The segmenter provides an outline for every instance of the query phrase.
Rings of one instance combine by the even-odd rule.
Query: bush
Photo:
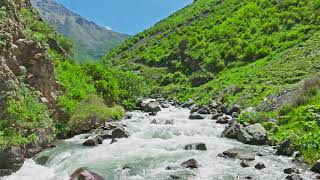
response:
[[[47,142],[51,142],[54,137],[54,127],[52,119],[49,116],[46,106],[38,101],[36,95],[31,92],[24,84],[21,84],[19,90],[18,88],[16,96],[9,99],[5,113],[7,118],[1,120],[0,125],[0,150],[8,146],[17,145],[25,145],[31,143],[35,141]],[[41,133],[41,139],[38,138]]]
[[[79,106],[76,110],[74,114],[72,116],[68,124],[70,128],[73,132],[77,134],[86,132],[90,130],[98,127],[105,123],[106,121],[113,120],[118,120],[122,118],[124,114],[124,109],[118,106],[110,107],[106,106],[103,99],[95,95],[92,95],[81,102]]]
[[[268,122],[270,118],[268,114],[263,112],[248,112],[246,113],[242,113],[239,118],[240,123],[247,122],[251,124],[259,123],[263,124],[262,123]]]

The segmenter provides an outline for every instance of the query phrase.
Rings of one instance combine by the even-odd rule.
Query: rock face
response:
[[[25,33],[26,26],[19,13],[22,8],[31,9],[31,4],[29,0],[23,1],[1,0],[0,5],[6,16],[0,20],[0,33],[1,37],[0,50],[0,117],[2,121],[10,116],[6,113],[7,103],[10,98],[18,99],[17,93],[19,89],[25,88],[37,95],[38,101],[45,104],[53,111],[51,115],[58,119],[64,115],[57,109],[57,95],[59,95],[61,91],[59,84],[55,79],[54,70],[54,66],[47,53],[46,48],[38,42],[27,37]],[[0,175],[8,175],[18,170],[21,166],[25,158],[29,158],[53,141],[53,131],[52,127],[40,127],[35,130],[34,134],[37,136],[37,140],[33,143],[18,148],[14,147],[9,148],[0,152]],[[24,132],[24,129],[19,130]]]
[[[229,126],[223,131],[222,136],[225,137],[235,139],[246,144],[257,145],[264,145],[266,144],[268,139],[267,136],[267,132],[264,127],[260,124],[256,123],[258,124],[251,125],[244,127],[242,125],[235,123],[231,124],[229,124]]]
[[[86,169],[87,168],[80,168],[78,169],[71,175],[70,180],[106,180],[103,177]]]

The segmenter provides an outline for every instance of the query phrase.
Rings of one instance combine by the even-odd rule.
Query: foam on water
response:
[[[289,158],[268,155],[256,158],[255,162],[263,162],[267,168],[260,170],[256,170],[253,166],[248,168],[242,168],[239,160],[226,159],[216,156],[220,153],[234,147],[238,147],[266,152],[272,152],[271,147],[262,147],[245,145],[236,141],[219,137],[225,126],[217,124],[212,120],[208,118],[204,120],[189,120],[190,110],[171,107],[160,111],[156,117],[151,117],[141,112],[132,112],[133,118],[122,122],[130,133],[130,137],[126,139],[121,139],[116,143],[110,145],[110,140],[105,140],[103,144],[96,147],[88,148],[81,145],[83,142],[83,135],[77,136],[71,139],[60,142],[57,148],[44,152],[39,156],[50,156],[46,167],[38,165],[32,160],[27,160],[20,171],[3,179],[8,180],[68,180],[69,175],[77,169],[81,167],[86,167],[110,180],[163,180],[170,179],[170,175],[179,175],[182,179],[207,180],[224,180],[243,179],[247,176],[251,176],[255,179],[268,180],[284,179],[287,176],[283,173],[283,169],[290,167],[296,167]],[[176,166],[191,158],[196,159],[201,166],[196,170],[181,169],[173,170],[166,170],[167,165]],[[208,151],[185,151],[183,147],[187,144],[201,142],[207,144]],[[313,173],[303,171],[303,177],[306,179],[312,179]],[[164,125],[165,120],[174,120],[174,125]],[[156,119],[161,124],[151,124],[152,119]]]

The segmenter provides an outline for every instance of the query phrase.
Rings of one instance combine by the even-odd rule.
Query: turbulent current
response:
[[[271,147],[255,146],[249,146],[233,140],[220,137],[225,125],[218,124],[209,118],[202,120],[189,120],[190,110],[181,108],[172,107],[161,110],[156,116],[150,116],[139,111],[130,112],[134,116],[130,119],[124,120],[121,123],[127,126],[126,130],[130,133],[130,137],[126,139],[119,139],[117,143],[110,144],[110,140],[104,140],[103,144],[95,147],[85,147],[81,144],[86,140],[82,138],[86,135],[80,135],[68,140],[64,140],[58,143],[56,148],[42,152],[37,158],[50,157],[44,166],[38,165],[31,159],[26,161],[24,165],[19,171],[12,175],[3,179],[6,180],[68,180],[71,174],[77,169],[81,167],[86,167],[91,171],[103,176],[107,180],[168,180],[177,178],[189,180],[227,180],[244,179],[248,177],[257,180],[276,180],[285,179],[287,175],[283,171],[285,168],[296,167],[301,170],[301,176],[305,179],[313,179],[315,175],[305,169],[307,168],[299,165],[293,164],[290,158],[278,156],[274,156],[274,151]],[[217,155],[233,147],[241,148],[253,152],[260,152],[264,156],[256,156],[250,167],[244,168],[240,166],[241,161],[237,159],[225,159]],[[195,159],[199,164],[199,168],[193,169],[178,168],[173,170],[165,170],[169,166],[178,166],[183,162],[190,159]],[[208,151],[184,150],[185,145],[192,143],[205,143],[207,147]],[[253,166],[259,162],[263,162],[267,168],[259,170]],[[175,120],[173,125],[163,123],[167,120]],[[149,123],[155,119],[160,123],[156,124]]]

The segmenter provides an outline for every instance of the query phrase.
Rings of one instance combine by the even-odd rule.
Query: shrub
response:
[[[28,144],[38,140],[42,142],[51,142],[54,137],[54,127],[52,119],[49,116],[46,106],[38,101],[37,96],[28,89],[26,85],[21,84],[19,89],[17,91],[15,96],[9,99],[5,113],[7,118],[6,118],[0,122],[0,148],[5,148],[6,146]],[[41,132],[41,139],[38,138]]]
[[[246,122],[251,123],[249,124],[261,123],[261,124],[269,121],[270,118],[268,114],[263,112],[248,112],[246,113],[242,113],[239,118],[239,120],[241,123]]]
[[[68,124],[71,130],[75,133],[81,133],[86,132],[92,129],[96,128],[100,126],[107,121],[112,120],[118,120],[123,117],[124,113],[124,109],[118,106],[110,107],[106,106],[103,99],[95,95],[92,95],[81,102],[79,106],[71,117],[71,118]]]

